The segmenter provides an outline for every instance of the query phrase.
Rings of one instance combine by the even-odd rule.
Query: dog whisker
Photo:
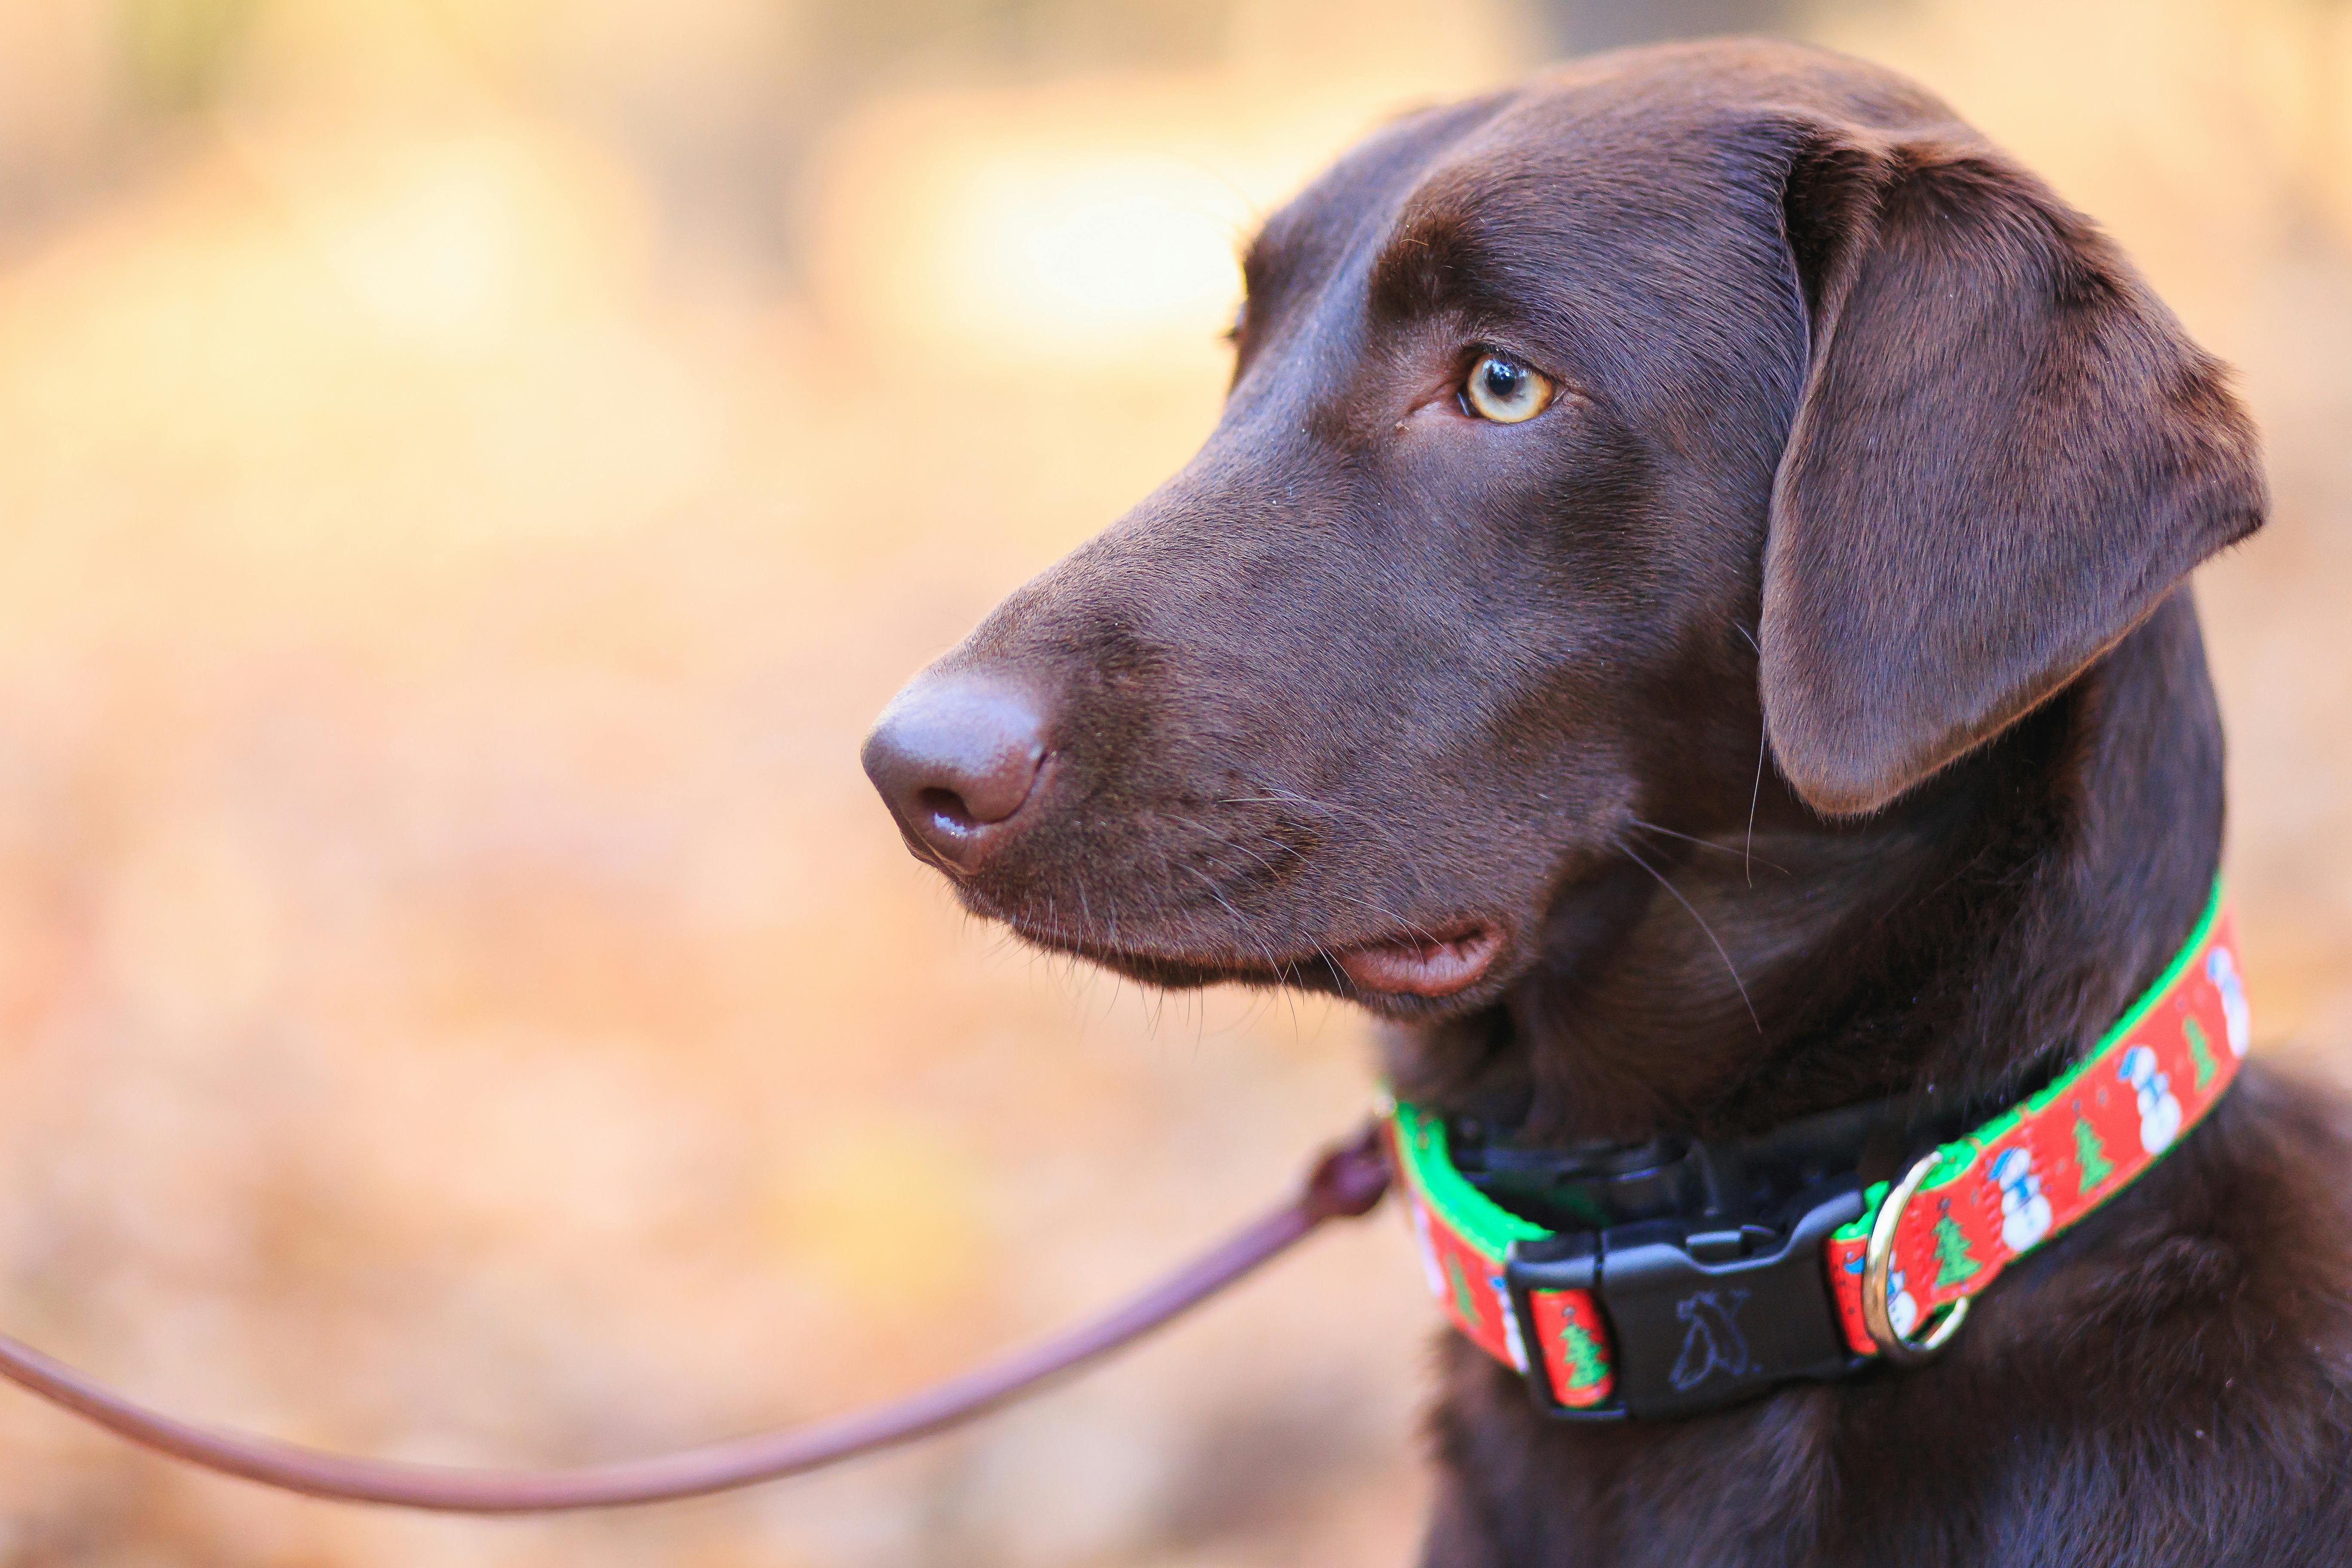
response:
[[[1751,798],[1745,841],[1745,854],[1748,861],[1747,873],[1748,886],[1753,888],[1753,842],[1758,805],[1760,800],[1760,785],[1767,748],[1766,732],[1759,727],[1759,736],[1754,776],[1751,787]]]
[[[1434,944],[1441,940],[1433,931],[1384,905],[1339,889],[1329,889],[1327,897],[1352,904],[1374,917],[1376,924],[1395,929],[1420,941]],[[1276,866],[1236,837],[1216,834],[1207,824],[1180,814],[1163,813],[1164,819],[1187,825],[1215,844],[1248,856],[1271,875],[1280,875]],[[1318,957],[1329,963],[1329,955],[1318,945],[1314,950]]]
[[[1442,939],[1425,926],[1374,900],[1334,887],[1321,895],[1335,901],[1353,906],[1370,915],[1373,927],[1391,930],[1428,944],[1436,945]],[[1318,943],[1311,949],[1318,959],[1336,963],[1328,951]]]
[[[1301,795],[1275,785],[1264,784],[1257,786],[1268,792],[1262,795],[1239,795],[1222,798],[1220,805],[1286,805],[1351,818],[1368,826],[1388,846],[1402,852],[1411,848],[1399,837],[1395,826],[1376,814],[1356,807]],[[1419,858],[1408,853],[1400,853],[1397,861],[1413,876],[1415,890],[1419,891]]]
[[[1634,816],[1630,820],[1633,826],[1644,831],[1675,838],[1700,847],[1740,858],[1751,866],[1749,886],[1752,886],[1752,821],[1748,847],[1745,851],[1672,829]],[[1768,860],[1761,862],[1769,869],[1786,876],[1790,874],[1787,868]]]
[[[1744,982],[1728,952],[1700,913],[1659,870],[1653,867],[1622,839],[1618,838],[1615,843],[1619,848],[1655,879],[1691,916],[1721,958],[1759,1036],[1766,1034]]]
[[[1759,734],[1747,826],[1746,850],[1749,862],[1747,872],[1748,886],[1753,888],[1752,852],[1756,816],[1760,797],[1760,783],[1766,757],[1769,732],[1759,721]],[[1759,641],[1744,623],[1733,622],[1734,628],[1746,641],[1760,661],[1761,657]]]
[[[1185,869],[1201,880],[1211,895],[1232,917],[1242,932],[1250,932],[1253,927],[1216,888],[1213,879],[1194,867],[1186,866]],[[1272,946],[1262,939],[1255,939],[1255,944],[1264,955],[1277,984],[1286,984],[1293,979],[1292,967],[1278,957]]]

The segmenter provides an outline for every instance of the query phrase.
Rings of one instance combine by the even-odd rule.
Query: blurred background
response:
[[[330,1445],[452,1462],[613,1458],[831,1411],[926,1380],[1104,1302],[1267,1199],[1367,1099],[1361,1026],[1317,1002],[1219,995],[1161,1000],[1004,946],[906,856],[855,763],[863,726],[893,689],[1011,587],[1119,512],[1191,451],[1219,403],[1239,239],[1328,156],[1396,109],[1481,88],[1564,53],[1681,33],[1757,28],[1817,38],[1916,72],[2117,231],[2200,338],[2236,363],[2271,443],[2276,521],[2201,587],[2234,744],[2234,866],[2267,1050],[2352,1074],[2352,7],[2333,0],[0,0],[0,1324],[173,1408]],[[0,1391],[0,1564],[1406,1564],[1423,1499],[1414,1422],[1433,1316],[1393,1223],[1338,1236],[1109,1371],[951,1440],[754,1495],[621,1516],[487,1524],[335,1510],[171,1470]]]

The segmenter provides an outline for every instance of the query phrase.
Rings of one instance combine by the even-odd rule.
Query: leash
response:
[[[1130,1343],[1228,1288],[1334,1219],[1363,1216],[1378,1205],[1391,1181],[1381,1132],[1370,1125],[1322,1155],[1292,1198],[1105,1313],[1025,1350],[890,1403],[816,1423],[653,1458],[567,1469],[499,1470],[412,1464],[341,1455],[193,1424],[149,1408],[15,1340],[0,1334],[0,1376],[119,1436],[189,1465],[282,1490],[332,1500],[466,1514],[519,1514],[630,1506],[696,1497],[802,1474],[949,1429],[1018,1399]]]
[[[1013,1402],[1123,1347],[1234,1284],[1332,1220],[1369,1214],[1398,1174],[1430,1288],[1464,1336],[1524,1376],[1538,1410],[1570,1422],[1678,1416],[1713,1409],[1792,1380],[1837,1381],[1878,1362],[1913,1366],[1939,1350],[2001,1269],[2133,1183],[2200,1121],[2228,1089],[2252,1037],[2231,926],[2218,882],[2202,919],[2170,966],[2084,1058],[2037,1092],[1960,1137],[1927,1149],[1892,1184],[1818,1170],[1822,1143],[1860,1140],[1894,1102],[1836,1112],[1741,1145],[1519,1152],[1475,1127],[1386,1098],[1374,1121],[1322,1155],[1292,1198],[1100,1316],[933,1387],[845,1416],[654,1458],[564,1469],[495,1470],[371,1460],[199,1426],[152,1410],[21,1342],[0,1334],[0,1376],[117,1436],[192,1466],[312,1498],[455,1513],[514,1514],[628,1506],[700,1496],[805,1473],[945,1430]],[[1743,1187],[1789,1163],[1810,1183],[1768,1224],[1743,1197]]]

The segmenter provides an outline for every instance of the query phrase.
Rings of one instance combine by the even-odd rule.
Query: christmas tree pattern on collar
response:
[[[1787,1252],[1742,1261],[1709,1261],[1699,1236],[1661,1244],[1654,1223],[1588,1237],[1549,1231],[1504,1208],[1472,1186],[1452,1164],[1443,1118],[1393,1102],[1387,1118],[1391,1152],[1429,1287],[1456,1328],[1481,1349],[1527,1375],[1540,1407],[1570,1418],[1683,1413],[1744,1397],[1790,1377],[1836,1376],[1868,1364],[1879,1352],[1862,1310],[1866,1258],[1890,1185],[1832,1194],[1790,1226]],[[2237,963],[2233,929],[2217,884],[2211,902],[2175,961],[2084,1060],[2021,1104],[1933,1152],[1887,1235],[1886,1321],[1905,1342],[1990,1285],[2007,1265],[2073,1224],[2151,1166],[2218,1102],[2249,1048],[2252,1020]]]

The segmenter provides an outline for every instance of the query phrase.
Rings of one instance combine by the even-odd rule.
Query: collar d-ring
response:
[[[1972,1301],[1964,1296],[1949,1303],[1918,1340],[1908,1338],[1894,1325],[1890,1303],[1890,1274],[1896,1229],[1907,1203],[1941,1160],[1941,1151],[1931,1151],[1913,1163],[1880,1205],[1873,1222],[1865,1251],[1861,1308],[1867,1333],[1886,1360],[1897,1365],[1916,1365],[1929,1361],[1949,1342],[1966,1320]]]

